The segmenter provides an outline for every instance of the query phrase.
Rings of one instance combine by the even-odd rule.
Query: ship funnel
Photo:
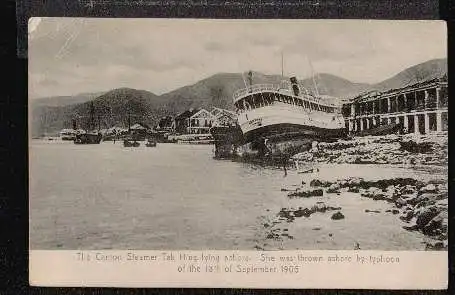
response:
[[[296,77],[291,77],[290,80],[295,97],[296,96],[300,95],[299,94],[299,88],[298,83]]]

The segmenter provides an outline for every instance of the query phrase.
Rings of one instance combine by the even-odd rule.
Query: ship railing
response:
[[[249,87],[240,89],[234,92],[233,97],[234,103],[238,101],[242,97],[249,93],[254,93],[264,91],[278,91],[283,90],[290,91],[289,89],[284,87],[286,85],[264,84],[255,84]],[[324,98],[318,97],[312,95],[308,93],[301,94],[299,97],[308,101],[327,106],[336,107],[338,106]]]
[[[234,102],[235,102],[241,97],[247,94],[248,93],[258,92],[265,91],[276,91],[281,88],[280,87],[279,85],[269,84],[257,84],[244,88],[243,88],[236,91],[233,95]]]

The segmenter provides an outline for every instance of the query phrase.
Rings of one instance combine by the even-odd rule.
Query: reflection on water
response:
[[[266,169],[253,165],[212,159],[212,146],[196,145],[159,144],[156,148],[147,148],[143,144],[138,148],[125,148],[119,143],[106,142],[99,145],[75,145],[71,143],[33,140],[30,149],[30,246],[34,249],[236,249],[248,250],[259,246],[268,249],[352,249],[353,241],[360,241],[364,249],[420,249],[422,238],[419,234],[407,232],[401,228],[401,223],[396,216],[381,214],[365,214],[365,209],[386,208],[387,204],[349,195],[322,197],[325,202],[342,207],[347,219],[336,222],[330,219],[331,213],[320,213],[290,225],[289,231],[295,239],[272,243],[266,242],[263,221],[278,212],[282,207],[301,206],[319,199],[290,200],[280,191],[282,187],[297,183],[315,176],[298,174],[291,170],[286,178],[281,169]],[[392,177],[411,173],[407,169],[385,168],[379,170],[373,166],[338,166],[321,166],[318,178],[339,177],[354,174]],[[435,173],[421,172],[420,177],[434,177]],[[311,230],[317,226],[321,230]]]

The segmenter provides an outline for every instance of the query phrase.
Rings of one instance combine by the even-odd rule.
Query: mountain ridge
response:
[[[90,104],[93,103],[98,115],[103,117],[102,128],[120,124],[125,126],[128,116],[132,117],[132,121],[140,121],[152,125],[156,124],[160,117],[178,113],[190,108],[208,108],[212,106],[229,109],[233,109],[232,95],[237,89],[246,87],[241,73],[217,73],[193,84],[184,86],[163,94],[157,95],[149,91],[124,87],[113,89],[91,99],[89,95],[78,97],[83,102],[58,105],[51,105],[35,104],[32,100],[32,132],[34,136],[49,132],[55,132],[63,128],[71,127],[72,117],[85,118],[89,112]],[[414,80],[429,79],[447,72],[447,59],[434,59],[410,67],[385,80],[375,84],[357,83],[325,72],[314,76],[319,94],[341,98],[352,97],[366,91],[376,90],[381,91],[402,87]],[[253,84],[279,84],[283,78],[290,79],[279,75],[264,74],[259,72],[253,72]],[[305,88],[312,92],[316,92],[313,76],[300,81]]]

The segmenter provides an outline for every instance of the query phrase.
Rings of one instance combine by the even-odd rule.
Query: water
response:
[[[99,145],[75,145],[71,142],[32,140],[30,147],[30,249],[231,249],[250,250],[259,248],[268,249],[353,249],[353,241],[358,241],[364,249],[398,250],[423,248],[423,235],[408,232],[400,228],[403,224],[396,215],[365,213],[365,208],[384,210],[391,207],[387,203],[361,198],[354,194],[331,195],[303,200],[290,200],[281,189],[313,177],[324,178],[340,178],[347,175],[397,176],[410,175],[416,173],[407,169],[389,167],[342,165],[321,167],[318,175],[302,175],[291,169],[285,178],[282,170],[258,167],[254,165],[213,159],[213,146],[199,145],[158,144],[157,148],[147,148],[143,144],[138,148],[124,148],[121,143],[104,142]],[[269,229],[263,227],[264,220],[272,219],[282,207],[306,206],[319,200],[344,208],[345,220],[335,221],[330,219],[331,213],[317,213],[308,218],[301,218],[290,224],[278,224],[277,227],[286,227],[293,238],[280,241],[271,241],[266,238]],[[418,177],[439,177],[437,173],[421,171]]]

